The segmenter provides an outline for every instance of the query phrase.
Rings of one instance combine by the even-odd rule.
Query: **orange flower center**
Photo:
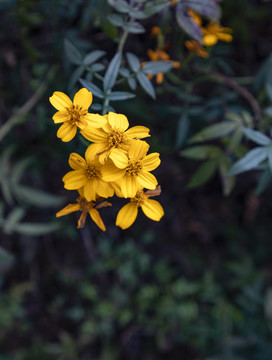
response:
[[[109,148],[110,147],[117,147],[121,144],[123,143],[124,139],[124,133],[118,130],[114,130],[114,128],[108,135],[107,140]]]
[[[82,109],[82,107],[78,105],[73,105],[69,108],[66,108],[67,112],[68,112],[69,120],[68,120],[71,125],[78,125],[76,126],[81,127],[88,124],[87,123],[87,122],[83,120],[85,115],[87,114],[87,109]]]
[[[126,174],[128,175],[135,176],[139,175],[140,171],[141,173],[142,167],[142,163],[141,161],[137,161],[135,162],[129,161],[129,163],[126,169]]]
[[[98,177],[100,175],[100,171],[94,166],[92,165],[88,165],[85,170],[86,177],[90,180],[91,179]]]
[[[85,213],[89,211],[92,208],[94,208],[95,204],[93,201],[88,202],[85,198],[80,196],[81,197],[78,197],[76,201],[77,201],[78,204],[79,202],[80,207],[80,211],[85,212]]]
[[[130,202],[136,204],[137,206],[141,206],[148,198],[148,196],[141,190],[139,191],[138,191],[135,197],[131,198]]]

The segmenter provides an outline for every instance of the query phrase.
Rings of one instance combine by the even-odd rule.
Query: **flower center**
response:
[[[85,122],[87,121],[83,121],[84,116],[87,114],[87,109],[82,109],[82,107],[78,105],[73,105],[69,108],[67,108],[68,115],[69,117],[69,121],[71,125],[76,125],[80,127],[81,126],[85,125]]]
[[[131,202],[137,205],[137,206],[141,206],[148,198],[148,196],[141,190],[137,192],[135,197],[131,198],[130,201]]]
[[[100,174],[99,170],[94,166],[92,165],[88,165],[85,170],[86,177],[90,180],[91,179],[98,177]]]
[[[126,169],[126,174],[128,175],[135,176],[139,175],[140,171],[141,173],[142,167],[142,162],[138,160],[139,161],[133,162],[129,161],[129,163]]]
[[[124,138],[124,133],[118,130],[114,130],[114,128],[108,135],[107,139],[109,148],[110,147],[118,147],[118,145],[122,144],[125,139]]]
[[[80,211],[84,212],[88,212],[91,208],[94,208],[95,204],[93,201],[88,202],[85,198],[80,196],[81,197],[78,197],[76,201],[79,203],[80,207]]]

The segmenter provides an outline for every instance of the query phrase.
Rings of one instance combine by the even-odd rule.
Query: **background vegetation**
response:
[[[211,48],[209,58],[203,59],[193,55],[184,46],[184,41],[191,37],[175,22],[175,6],[160,9],[138,23],[146,30],[130,29],[122,50],[133,54],[142,61],[148,61],[147,50],[157,48],[157,38],[150,36],[152,26],[160,26],[171,59],[181,62],[181,67],[167,72],[161,85],[152,80],[155,92],[143,86],[124,57],[127,69],[120,70],[118,91],[135,93],[136,97],[110,103],[116,111],[127,115],[131,125],[144,125],[151,129],[151,150],[161,152],[162,165],[155,172],[162,189],[160,200],[166,214],[158,224],[140,215],[132,227],[125,232],[114,226],[116,214],[123,204],[122,199],[112,208],[103,209],[102,215],[108,230],[103,234],[89,219],[84,229],[76,230],[77,215],[56,220],[55,213],[68,203],[75,200],[75,194],[63,189],[62,176],[69,170],[67,162],[70,152],[84,152],[85,144],[78,138],[66,144],[57,139],[52,117],[54,110],[48,100],[54,91],[62,91],[72,96],[82,85],[79,78],[97,85],[116,52],[124,24],[116,24],[116,15],[131,16],[113,7],[115,1],[5,0],[0,3],[1,78],[0,176],[1,192],[0,213],[1,237],[0,260],[0,360],[46,360],[181,359],[270,360],[272,355],[271,335],[272,317],[271,257],[272,253],[271,234],[271,156],[270,145],[272,85],[271,3],[251,0],[225,0],[220,3],[222,24],[233,29],[234,40],[230,43],[221,42]],[[105,51],[96,61],[86,65],[80,59],[94,50]],[[105,101],[94,93],[95,105],[90,110],[100,112]],[[115,14],[115,19],[106,15]]]

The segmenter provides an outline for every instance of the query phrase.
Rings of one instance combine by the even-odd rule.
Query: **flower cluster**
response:
[[[152,220],[159,221],[164,214],[162,206],[156,201],[149,198],[160,194],[161,190],[156,178],[151,172],[160,165],[159,153],[148,154],[149,146],[143,139],[150,136],[148,127],[136,126],[129,128],[129,123],[126,115],[110,112],[106,115],[87,113],[92,101],[92,93],[84,88],[76,93],[72,102],[67,95],[61,92],[54,92],[53,96],[49,99],[51,103],[58,111],[53,117],[54,123],[63,123],[57,132],[57,136],[65,142],[72,140],[79,129],[81,135],[91,142],[86,151],[84,157],[76,153],[70,153],[69,164],[72,170],[63,177],[64,187],[69,190],[77,190],[79,194],[77,203],[68,205],[56,214],[57,218],[80,210],[82,214],[78,222],[78,228],[83,227],[88,213],[100,229],[106,231],[105,226],[99,214],[98,209],[107,206],[112,206],[105,199],[115,196],[131,199],[129,203],[122,208],[117,215],[116,224],[124,230],[132,225],[137,216],[139,206],[143,209],[144,214]]]

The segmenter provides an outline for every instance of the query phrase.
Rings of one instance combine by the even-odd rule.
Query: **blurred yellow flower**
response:
[[[161,35],[161,30],[159,26],[153,26],[151,29],[151,37],[155,37],[159,35],[160,33]]]
[[[218,41],[219,40],[227,42],[232,42],[233,38],[231,34],[232,33],[232,29],[231,28],[223,27],[219,24],[217,23],[210,23],[204,28],[203,26],[202,30],[204,35],[203,36],[203,42],[205,46],[214,46]]]
[[[112,206],[112,204],[105,201],[103,201],[98,204],[92,201],[87,201],[87,200],[83,195],[83,189],[79,189],[78,191],[80,196],[76,199],[76,203],[74,204],[69,204],[64,208],[58,212],[56,213],[56,217],[61,217],[77,211],[81,211],[82,213],[78,221],[78,225],[77,228],[83,228],[85,224],[86,219],[88,212],[92,219],[96,224],[102,231],[106,231],[106,228],[103,222],[97,209],[108,206]]]
[[[155,49],[157,50],[148,49],[147,54],[152,61],[167,61],[172,63],[173,68],[180,68],[181,64],[180,62],[170,60],[170,56],[163,50],[159,48]],[[156,76],[156,80],[157,84],[161,84],[162,83],[164,78],[164,74],[162,73],[158,73]],[[152,80],[153,76],[152,74],[147,74],[148,78]],[[146,63],[142,63],[143,66]]]
[[[56,123],[64,123],[59,129],[56,135],[63,140],[61,141],[67,142],[73,139],[76,134],[78,128],[83,129],[89,124],[96,128],[102,127],[107,121],[104,119],[97,118],[95,114],[89,114],[88,109],[92,102],[92,93],[85,88],[83,88],[76,93],[72,102],[68,96],[62,92],[56,91],[49,99],[50,103],[58,110],[53,117],[53,121]]]
[[[192,9],[188,9],[188,13],[189,15],[193,20],[196,24],[197,25],[200,27],[202,23],[202,20],[199,14],[198,14],[194,11]]]
[[[209,54],[204,47],[203,47],[195,40],[187,40],[186,42],[185,40],[185,45],[189,51],[193,52],[199,56],[204,58],[208,58],[209,56]]]
[[[158,183],[154,175],[149,172],[159,167],[160,163],[159,153],[152,153],[146,156],[149,146],[145,141],[136,140],[132,140],[128,151],[128,155],[117,150],[118,149],[113,149],[109,157],[110,159],[101,169],[102,177],[104,181],[112,182],[116,181],[121,190],[122,193],[125,198],[130,197],[134,197],[139,189],[143,187],[149,189],[155,189]]]
[[[96,129],[91,126],[87,126],[81,133],[86,139],[95,143],[91,145],[93,150],[98,156],[100,162],[104,164],[108,157],[111,153],[113,149],[117,149],[124,152],[128,150],[130,143],[131,139],[140,139],[150,137],[149,130],[147,127],[141,126],[135,126],[129,129],[129,123],[126,116],[122,114],[117,114],[109,111],[109,114],[104,116],[97,115],[106,120],[106,124],[100,129]]]
[[[102,179],[101,170],[102,166],[96,156],[95,148],[94,150],[91,145],[87,149],[85,153],[85,159],[76,153],[72,153],[69,158],[69,164],[73,170],[69,172],[63,177],[64,187],[69,190],[77,190],[83,187],[83,195],[87,201],[95,201],[98,196],[105,198],[113,196],[114,191],[110,184],[106,182]]]
[[[126,229],[131,226],[134,222],[138,214],[138,210],[139,206],[147,217],[155,221],[160,221],[160,220],[164,214],[164,210],[158,201],[153,200],[149,199],[150,197],[160,195],[161,191],[159,186],[154,190],[149,190],[145,193],[142,189],[137,191],[136,195],[130,199],[130,203],[129,203],[122,207],[118,213],[116,220],[116,225],[122,228],[122,229]]]

